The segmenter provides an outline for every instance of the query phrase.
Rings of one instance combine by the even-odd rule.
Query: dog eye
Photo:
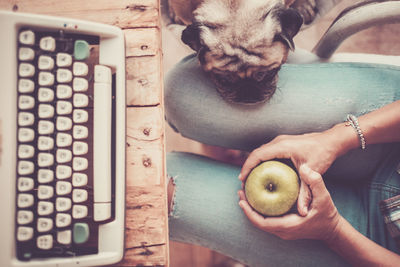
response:
[[[218,28],[218,25],[216,24],[210,24],[206,23],[202,25],[210,29],[214,30]]]
[[[260,71],[253,74],[253,79],[254,79],[259,82],[263,80],[272,80],[276,75],[280,69],[280,67],[265,71]]]
[[[275,68],[269,71],[269,76],[272,78],[279,72],[280,68],[280,67],[276,68]]]
[[[198,24],[200,25],[198,26],[203,26],[208,28],[212,30],[217,30],[215,29],[223,28],[224,26],[224,25],[220,23],[207,22],[203,22]]]

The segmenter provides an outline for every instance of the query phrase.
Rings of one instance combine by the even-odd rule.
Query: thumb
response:
[[[312,170],[308,165],[304,164],[302,164],[299,169],[299,173],[302,181],[303,181],[308,185],[311,190],[312,194],[314,198],[318,198],[318,197],[322,192],[326,191],[326,188],[321,175],[318,173]]]
[[[311,193],[309,188],[305,182],[303,181],[301,181],[299,194],[297,203],[297,207],[298,211],[301,216],[306,216],[308,212],[308,209],[312,199]]]

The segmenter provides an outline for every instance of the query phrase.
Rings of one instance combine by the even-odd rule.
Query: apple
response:
[[[267,216],[279,216],[288,212],[297,200],[299,192],[299,179],[297,174],[290,166],[278,161],[266,161],[255,167],[249,174],[245,183],[245,194],[248,202],[252,207],[254,209],[260,213]]]

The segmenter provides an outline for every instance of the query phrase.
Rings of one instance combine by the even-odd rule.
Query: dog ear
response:
[[[298,32],[303,23],[303,19],[299,12],[296,10],[292,8],[284,8],[286,9],[281,9],[278,13],[278,17],[280,21],[281,25],[282,31],[283,32],[279,33],[279,38],[287,44],[291,50],[294,50],[295,46],[293,40],[293,38]]]
[[[181,38],[182,41],[196,51],[200,51],[199,50],[201,46],[200,39],[200,31],[198,25],[194,24],[190,24],[183,30]]]

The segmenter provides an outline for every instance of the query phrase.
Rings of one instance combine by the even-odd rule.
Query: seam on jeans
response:
[[[369,184],[369,189],[379,191],[383,191],[389,193],[396,194],[400,194],[400,188],[399,188],[395,186],[389,185],[382,183],[373,182]]]
[[[316,64],[319,68],[331,68],[329,69],[337,68],[339,69],[343,67],[350,67],[353,69],[384,69],[391,70],[400,71],[400,67],[396,66],[386,65],[388,64],[370,63],[348,63],[339,62],[335,63],[326,63],[304,64],[294,64],[288,63],[282,66],[284,67],[305,68],[315,68]]]

